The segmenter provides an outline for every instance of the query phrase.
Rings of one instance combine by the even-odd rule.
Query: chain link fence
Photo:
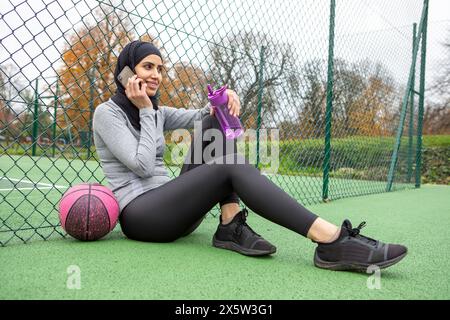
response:
[[[413,53],[413,23],[417,23],[416,34],[421,35],[419,28],[426,1],[376,1],[368,0],[294,1],[244,0],[148,1],[40,0],[34,1],[6,0],[0,6],[0,244],[66,236],[59,224],[57,211],[59,199],[68,187],[81,182],[94,181],[107,184],[99,163],[92,137],[92,116],[96,106],[105,101],[115,92],[113,73],[118,53],[129,41],[139,39],[153,41],[163,51],[165,68],[161,92],[161,105],[199,109],[207,103],[206,83],[227,84],[239,94],[242,106],[241,119],[245,126],[259,132],[278,128],[279,140],[260,145],[279,147],[279,162],[276,174],[266,174],[269,178],[305,205],[346,197],[415,187],[420,185],[420,142],[421,136],[419,104],[421,93],[419,89],[423,36],[417,48],[416,68],[411,68]],[[165,161],[174,178],[181,168],[171,160],[171,151],[176,145],[168,132]],[[248,141],[246,148],[255,148],[261,141]],[[262,160],[257,165],[264,171],[267,166]],[[410,70],[417,70],[411,78],[415,83],[409,83]]]

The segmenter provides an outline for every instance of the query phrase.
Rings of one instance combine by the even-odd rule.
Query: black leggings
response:
[[[232,151],[225,154],[212,154],[216,160],[220,158],[223,162],[194,164],[194,148],[202,147],[202,151],[210,142],[205,141],[198,134],[209,134],[205,130],[212,128],[220,128],[217,119],[211,116],[206,116],[202,122],[202,132],[197,132],[192,141],[190,150],[179,176],[159,187],[146,192],[131,201],[122,211],[120,217],[120,224],[123,232],[128,238],[141,241],[156,242],[168,242],[173,241],[194,231],[202,221],[205,216],[216,204],[239,203],[239,198],[253,211],[263,217],[275,223],[285,227],[306,237],[307,233],[317,216],[302,206],[280,188],[263,175],[241,155],[237,153],[236,141],[223,138],[224,144],[223,150]],[[231,158],[241,164],[225,164],[230,162],[224,157]]]

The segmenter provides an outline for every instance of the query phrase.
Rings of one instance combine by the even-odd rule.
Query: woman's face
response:
[[[163,66],[161,58],[157,55],[149,55],[142,59],[139,63],[135,68],[135,71],[138,77],[146,82],[147,86],[146,92],[148,96],[154,96],[156,93],[161,83],[162,79],[162,70]]]

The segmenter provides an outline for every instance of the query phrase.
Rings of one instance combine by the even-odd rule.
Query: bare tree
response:
[[[383,135],[390,134],[393,116],[398,105],[398,97],[395,93],[396,84],[389,72],[381,64],[368,61],[352,63],[340,59],[336,59],[333,86],[332,133],[333,137],[343,137],[349,135]],[[301,131],[299,136],[315,138],[323,137],[325,132],[326,118],[326,94],[327,86],[325,61],[315,59],[306,63],[301,68],[302,81],[301,108],[298,113],[298,126]]]
[[[226,84],[240,95],[242,104],[242,119],[247,127],[255,127],[256,123],[259,91],[263,90],[264,94],[262,98],[263,106],[263,116],[265,120],[273,121],[273,116],[281,100],[284,92],[283,86],[287,85],[292,75],[288,72],[295,63],[294,57],[289,45],[277,43],[267,35],[261,33],[241,32],[221,39],[210,46],[211,68],[207,78],[217,85]],[[262,87],[260,83],[260,69],[261,63],[260,54],[264,46],[264,63]]]
[[[434,104],[429,103],[427,108],[425,109],[423,123],[423,134],[450,134],[450,109],[448,105]]]
[[[428,99],[428,103],[426,103],[424,114],[423,134],[450,134],[450,53],[450,34],[447,41],[447,42],[443,44],[447,51],[447,57],[443,61],[443,63],[440,69],[440,73],[432,84],[428,89],[428,94],[431,94],[432,98]]]
[[[5,64],[0,66],[0,134],[6,138],[12,140],[16,139],[20,132],[20,122],[18,118],[26,108],[27,103],[24,97],[30,95],[30,89],[24,86],[20,77],[21,73],[13,64]]]

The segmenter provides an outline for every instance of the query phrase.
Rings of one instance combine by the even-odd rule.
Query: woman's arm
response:
[[[211,108],[209,102],[206,106],[201,109],[192,110],[183,108],[161,107],[165,120],[164,126],[164,130],[172,130],[180,128],[193,128],[194,124],[194,121],[201,121],[203,117],[209,114]]]
[[[145,108],[139,110],[141,127],[139,140],[135,138],[126,124],[126,120],[111,108],[103,104],[97,108],[94,114],[93,123],[94,129],[99,135],[113,155],[122,163],[139,176],[144,178],[152,176],[155,168],[156,150],[156,143],[155,139],[156,135],[155,112],[151,107]]]
[[[197,110],[187,110],[183,108],[178,109],[170,107],[164,107],[162,108],[165,113],[165,119],[164,130],[171,130],[181,128],[192,128],[194,125],[194,121],[201,119],[208,114],[214,115],[214,111],[209,102],[204,108]],[[239,97],[234,90],[227,89],[228,100],[228,104],[227,106],[231,115],[236,116],[240,116],[240,102]]]

